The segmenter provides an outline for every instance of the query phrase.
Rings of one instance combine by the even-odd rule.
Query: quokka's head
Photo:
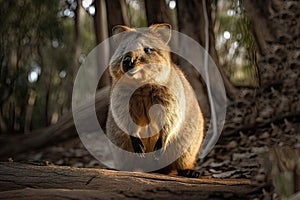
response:
[[[171,26],[167,24],[156,24],[144,29],[136,29],[125,26],[117,26],[113,28],[113,40],[116,45],[116,49],[110,61],[109,70],[114,83],[115,82],[122,77],[126,78],[128,81],[151,82],[163,82],[168,79],[171,69],[170,50],[168,46],[168,43],[171,37]]]

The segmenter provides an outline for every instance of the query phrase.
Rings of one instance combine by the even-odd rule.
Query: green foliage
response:
[[[73,69],[71,64],[74,59],[74,18],[66,17],[62,15],[63,11],[69,5],[61,0],[44,1],[36,0],[26,0],[10,1],[0,0],[0,22],[1,20],[0,32],[0,115],[7,127],[0,127],[0,133],[5,132],[24,132],[26,118],[31,121],[30,128],[34,129],[48,125],[51,121],[54,115],[60,116],[65,110],[69,109],[70,101],[69,92],[72,89],[67,84],[73,81],[69,75]],[[95,39],[94,32],[92,29],[92,17],[86,16],[83,21],[82,42],[82,52],[88,53],[93,47]],[[31,106],[28,102],[33,98],[35,103]],[[29,76],[33,74],[35,79],[30,81]],[[33,113],[28,113],[30,109]]]
[[[89,52],[95,47],[95,43],[96,39],[93,24],[93,17],[88,15],[86,12],[85,17],[82,26],[81,30],[82,38],[82,42],[81,47],[85,54]]]
[[[129,26],[136,27],[145,27],[147,26],[147,22],[146,15],[145,6],[143,1],[135,0],[128,0],[126,1],[127,9],[127,14],[129,17]]]
[[[228,1],[220,0],[219,3],[218,10],[216,18],[217,50],[220,58],[220,62],[226,70],[232,82],[237,85],[244,86],[258,86],[259,83],[257,71],[258,71],[256,63],[256,55],[255,41],[251,32],[250,28],[250,24],[249,20],[245,17],[244,11],[241,5],[240,0]],[[230,33],[230,39],[224,39],[223,35],[226,30]]]
[[[0,55],[1,62],[0,79],[0,87],[5,95],[1,95],[1,115],[6,116],[4,119],[7,124],[14,124],[14,127],[7,127],[11,131],[22,131],[24,127],[25,109],[26,111],[28,96],[28,89],[33,86],[27,81],[28,74],[31,70],[33,61],[34,62],[42,64],[41,49],[48,44],[52,38],[61,38],[63,31],[60,20],[57,16],[59,0],[48,1],[30,0],[8,1],[2,0],[0,3],[0,19],[1,23],[0,30],[0,44],[1,48]],[[7,114],[9,113],[14,113],[14,115]],[[6,91],[10,91],[8,95]]]

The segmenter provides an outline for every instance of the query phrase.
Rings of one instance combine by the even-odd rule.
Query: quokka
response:
[[[107,135],[113,144],[126,151],[136,153],[136,156],[140,156],[141,162],[146,153],[153,153],[153,162],[160,162],[160,158],[164,156],[172,157],[174,153],[179,153],[175,160],[162,168],[155,171],[166,174],[175,174],[190,177],[198,177],[199,173],[195,171],[195,167],[198,156],[204,137],[204,119],[193,90],[190,84],[180,69],[172,62],[168,45],[171,37],[171,27],[167,24],[155,24],[146,29],[141,30],[132,28],[125,26],[116,26],[113,30],[115,41],[118,45],[110,61],[109,70],[112,80],[110,104],[106,129]],[[157,104],[163,107],[163,120],[161,114],[151,113],[151,107]],[[134,169],[135,163],[129,160],[117,158],[126,165],[125,169]],[[137,85],[141,85],[130,95],[129,89]],[[148,128],[141,133],[141,128],[150,124]],[[131,127],[130,119],[138,126]],[[131,95],[129,103],[123,101]],[[124,124],[124,128],[120,128],[119,123]],[[129,110],[130,117],[127,115]]]

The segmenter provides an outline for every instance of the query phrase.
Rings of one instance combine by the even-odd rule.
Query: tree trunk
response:
[[[68,75],[67,79],[64,84],[65,90],[67,94],[66,97],[66,108],[71,109],[72,96],[73,86],[79,66],[79,59],[81,52],[81,33],[80,29],[81,25],[81,19],[83,10],[81,0],[77,0],[77,6],[75,11],[74,22],[74,38],[73,55],[72,60],[70,64],[70,68],[68,72],[69,76]],[[52,120],[47,120],[50,121]]]
[[[112,28],[117,25],[124,25],[124,21],[122,11],[122,7],[120,1],[122,0],[116,0],[112,1],[110,0],[106,0],[107,16],[108,30],[109,36],[112,36]]]
[[[175,24],[172,19],[170,11],[170,9],[167,4],[165,0],[156,0],[156,2],[154,4],[152,0],[145,0],[146,15],[147,17],[148,26],[158,23],[166,23],[170,24],[173,28],[175,27],[174,24]]]
[[[176,1],[177,9],[178,31],[182,33],[187,35],[197,41],[204,47],[204,40],[199,38],[204,32],[204,20],[201,14],[203,9],[202,6],[201,1],[194,0],[186,1]],[[210,114],[208,99],[206,88],[205,84],[198,71],[185,60],[179,58],[178,61],[180,67],[184,71],[188,78],[195,92],[201,107],[205,116],[208,118]],[[189,49],[185,49],[182,51],[189,51]],[[182,49],[187,45],[182,45]],[[197,25],[194,24],[197,23]]]
[[[100,169],[96,169],[61,167],[51,165],[45,166],[39,166],[16,163],[1,163],[0,165],[0,199],[64,199],[68,198],[77,199],[127,199],[136,198],[159,199],[224,199],[224,197],[230,197],[234,199],[253,199],[255,196],[255,191],[259,191],[248,179],[213,179],[209,178],[192,179],[140,172],[125,172]]]
[[[1,133],[7,133],[8,129],[8,128],[2,116],[2,114],[0,111],[0,129]]]
[[[96,45],[98,45],[107,38],[108,38],[107,19],[106,5],[105,0],[95,0],[95,6],[96,12],[94,18],[94,29],[96,37]],[[99,56],[98,60],[97,60],[99,68],[100,67],[107,67],[104,65],[108,62],[109,56],[109,46],[108,46],[104,48],[108,50],[105,53],[105,55]],[[106,70],[100,79],[98,86],[100,88],[110,85],[109,72]]]
[[[107,26],[107,20],[106,7],[105,0],[95,0],[95,7],[96,11],[94,17],[94,29],[96,37],[96,45],[100,44],[102,41],[108,37]]]
[[[78,69],[78,62],[81,51],[81,33],[80,29],[81,25],[81,18],[83,13],[81,12],[83,11],[81,5],[82,5],[81,0],[77,0],[77,5],[75,13],[75,44],[74,57],[75,57],[74,61],[73,70],[72,72],[74,73],[73,76],[73,83],[74,81],[74,74],[76,74],[76,73]]]
[[[272,25],[269,24],[268,16],[270,15],[269,11],[270,5],[270,1],[269,1],[263,0],[265,1],[244,1],[244,4],[243,4],[249,19],[252,21],[253,29],[254,36],[258,46],[259,54],[264,55],[268,53],[268,44],[266,43],[273,41],[274,39],[274,30],[271,29]]]
[[[115,1],[107,0],[97,0],[95,1],[96,13],[94,17],[94,22],[95,32],[97,40],[97,45],[99,44],[110,36],[112,35],[112,28],[117,25],[122,25],[124,24],[123,15],[122,13],[123,9],[121,4],[119,0],[113,0]],[[108,67],[104,64],[109,62],[108,61],[112,53],[110,50],[111,48],[108,46],[104,48],[107,49],[107,50],[104,55],[99,56],[98,63],[99,66],[106,67]],[[110,85],[110,79],[108,70],[106,69],[101,78],[99,82],[99,86],[97,87],[101,88]]]
[[[205,19],[204,17],[202,0],[196,0],[182,1],[178,0],[176,6],[177,4],[177,9],[178,29],[180,32],[185,34],[192,38],[198,42],[205,48]],[[233,99],[237,98],[238,94],[237,90],[231,83],[226,75],[224,71],[219,65],[218,56],[215,47],[215,41],[213,29],[214,26],[211,15],[212,11],[211,7],[212,1],[210,0],[206,0],[206,11],[208,15],[209,29],[209,53],[212,58],[219,69],[222,76],[226,91],[229,98]],[[199,74],[194,68],[184,66],[183,68],[190,78],[190,82],[197,93],[203,105],[202,107],[209,108],[208,103],[207,96],[202,94],[206,94],[204,85],[199,81],[201,78]]]
[[[30,90],[29,93],[28,102],[26,107],[26,111],[24,123],[24,134],[26,134],[30,132],[30,128],[31,124],[33,111],[33,107],[35,103],[37,94],[36,93],[34,90]]]

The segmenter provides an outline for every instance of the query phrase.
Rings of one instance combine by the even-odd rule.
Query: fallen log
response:
[[[10,137],[6,137],[0,138],[0,157],[4,160],[8,159],[9,157],[13,157],[18,154],[34,149],[36,149],[59,142],[62,142],[67,140],[78,136],[76,130],[74,123],[72,110],[62,116],[58,123],[48,127],[38,130],[32,132],[28,134]],[[97,117],[101,127],[105,130],[105,125],[107,116],[109,100],[109,91],[110,87],[106,87],[97,92],[95,99],[95,104],[91,101],[87,100],[82,106],[78,108],[78,111],[83,118],[87,118],[92,114],[85,111],[91,106],[95,106]]]
[[[52,165],[40,166],[35,165],[11,162],[0,162],[0,199],[96,199],[127,199],[131,198],[152,199],[211,199],[222,199],[226,198],[235,199],[248,199],[258,195],[258,190],[256,185],[252,184],[250,180],[244,179],[218,179],[206,178],[192,179],[174,176],[170,176],[151,173],[135,172],[126,172],[103,169],[98,169],[80,168],[56,166]]]

